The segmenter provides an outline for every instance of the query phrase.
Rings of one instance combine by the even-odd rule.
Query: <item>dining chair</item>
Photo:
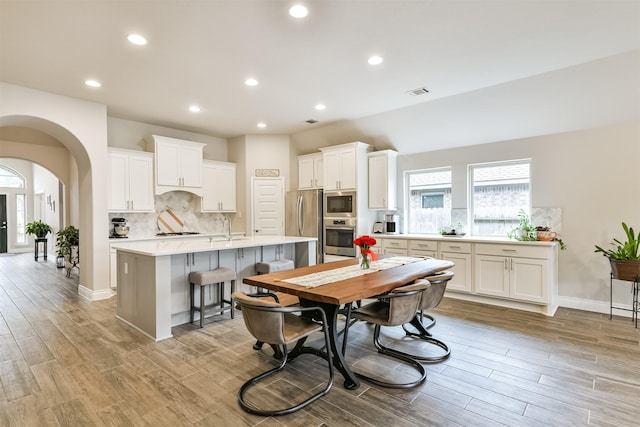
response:
[[[329,392],[334,380],[333,358],[329,344],[329,334],[326,315],[323,309],[319,307],[284,307],[278,303],[248,295],[240,290],[233,293],[233,300],[237,302],[241,309],[243,319],[248,330],[257,340],[275,346],[281,346],[283,350],[280,365],[248,380],[241,386],[238,396],[238,402],[245,411],[254,414],[264,416],[276,416],[290,414],[303,408]],[[301,353],[309,353],[321,357],[326,360],[329,368],[329,378],[324,388],[301,402],[283,409],[262,409],[248,402],[245,397],[247,391],[261,381],[283,370],[288,360],[288,354],[287,345],[295,342]],[[304,341],[315,332],[322,332],[327,350],[323,351],[312,347],[304,346]],[[321,323],[293,313],[311,313],[314,319],[321,319]],[[286,401],[291,396],[282,396]]]
[[[354,371],[355,376],[378,386],[390,388],[412,388],[424,382],[426,378],[426,372],[421,363],[406,353],[386,347],[380,341],[381,326],[399,326],[409,322],[416,316],[423,292],[429,287],[423,283],[418,283],[397,288],[386,294],[377,297],[377,300],[350,312],[351,318],[368,322],[374,324],[373,342],[379,353],[398,359],[411,366],[420,374],[419,378],[411,382],[401,383],[386,381],[378,378],[374,378]],[[349,328],[349,321],[345,327]],[[346,336],[348,330],[344,331]]]
[[[422,362],[433,363],[437,363],[446,360],[450,355],[450,348],[442,341],[433,337],[428,329],[435,325],[435,318],[424,311],[437,307],[441,302],[445,292],[447,284],[454,276],[453,271],[443,271],[416,281],[415,284],[424,284],[428,287],[422,294],[417,316],[411,322],[402,325],[406,335],[416,338],[438,347],[445,352],[432,356],[426,356],[411,354],[410,356]],[[413,329],[409,329],[410,324],[417,322]],[[425,316],[430,322],[425,325],[424,320]],[[415,326],[421,327],[419,330]]]

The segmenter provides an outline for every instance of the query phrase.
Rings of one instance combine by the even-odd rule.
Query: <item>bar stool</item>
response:
[[[256,263],[255,269],[258,274],[266,274],[289,270],[294,269],[295,267],[294,261],[289,259],[278,259],[273,261],[265,262],[260,262]]]
[[[235,292],[236,272],[227,268],[218,268],[213,270],[201,272],[192,272],[189,274],[190,290],[190,323],[194,322],[194,312],[197,311],[200,313],[200,328],[202,328],[204,323],[205,313],[207,309],[217,305],[218,303],[214,303],[207,306],[205,303],[204,291],[206,286],[218,285],[219,289],[219,308],[211,314],[221,314],[230,309],[231,318],[234,319],[234,308],[232,298],[228,300],[224,300],[224,285],[226,281],[231,281],[231,290],[230,295]],[[196,308],[194,295],[196,285],[200,287],[200,306]]]

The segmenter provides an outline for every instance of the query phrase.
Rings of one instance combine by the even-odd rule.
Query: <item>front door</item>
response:
[[[0,253],[7,253],[7,214],[6,195],[2,194],[0,197]]]
[[[284,235],[284,180],[281,176],[277,178],[252,178],[252,231],[254,235]]]

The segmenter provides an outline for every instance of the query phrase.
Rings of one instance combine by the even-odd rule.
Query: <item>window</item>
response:
[[[509,231],[517,226],[518,222],[517,215],[521,209],[530,214],[530,159],[469,166],[471,203],[472,234],[486,236],[506,236]]]
[[[19,174],[13,170],[5,166],[0,165],[0,187],[17,188],[24,188],[25,184],[24,178]]]
[[[16,190],[9,190],[10,193],[15,193],[15,208],[16,216],[15,226],[16,238],[15,242],[19,244],[27,243],[27,240],[25,232],[26,216],[26,195],[22,193],[16,193]],[[25,188],[25,178],[14,170],[4,165],[0,165],[0,187],[15,189],[21,189]]]
[[[437,233],[441,227],[449,226],[451,222],[451,186],[452,176],[450,167],[417,171],[406,171],[405,176],[405,183],[408,197],[407,210],[407,233]]]
[[[16,243],[27,243],[27,237],[25,233],[26,209],[26,204],[25,202],[26,198],[26,194],[16,194]]]

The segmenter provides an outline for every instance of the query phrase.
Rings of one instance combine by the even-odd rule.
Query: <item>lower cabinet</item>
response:
[[[386,238],[382,240],[382,253],[389,255],[408,256],[408,244],[406,239]]]
[[[514,245],[506,246],[483,244],[476,244],[475,266],[476,282],[475,291],[479,294],[515,299],[531,302],[547,304],[549,300],[550,255],[548,248],[537,248]],[[499,255],[505,253],[509,256]]]

